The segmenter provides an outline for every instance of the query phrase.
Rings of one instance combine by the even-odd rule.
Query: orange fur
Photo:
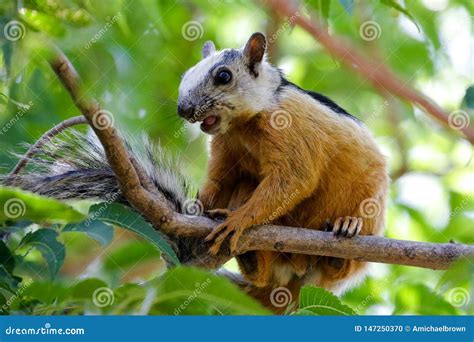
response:
[[[200,198],[207,209],[224,208],[234,210],[223,224],[235,241],[244,230],[256,224],[271,223],[322,230],[327,219],[333,223],[339,217],[352,216],[361,218],[360,207],[363,200],[370,198],[377,201],[380,211],[373,217],[363,217],[362,235],[377,235],[382,233],[384,222],[384,212],[388,181],[384,157],[380,153],[368,130],[364,126],[345,116],[331,111],[295,88],[285,88],[279,96],[279,103],[270,111],[252,115],[245,113],[233,121],[225,134],[216,135],[211,142],[211,154],[208,169],[208,177],[200,193]],[[263,251],[244,253],[237,258],[244,277],[258,287],[269,287],[286,286],[294,288],[296,284],[315,284],[336,292],[341,291],[359,274],[363,273],[364,263],[352,260]],[[277,110],[291,117],[291,126],[280,130],[276,129],[270,124],[272,113]],[[217,239],[227,236],[222,233]]]

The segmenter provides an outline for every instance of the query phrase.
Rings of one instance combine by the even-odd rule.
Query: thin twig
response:
[[[30,147],[26,154],[22,157],[14,168],[11,172],[9,176],[14,176],[18,174],[27,164],[30,159],[47,143],[54,137],[70,127],[81,124],[87,124],[86,119],[82,116],[78,116],[65,120],[58,124],[41,136],[40,139],[35,142],[35,144]]]

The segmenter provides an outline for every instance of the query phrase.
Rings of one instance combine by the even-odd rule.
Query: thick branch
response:
[[[357,236],[352,238],[336,237],[330,232],[326,232],[301,228],[287,227],[268,225],[253,228],[244,233],[239,243],[239,254],[254,250],[267,250],[291,253],[326,256],[363,261],[403,265],[434,269],[447,269],[451,263],[457,260],[474,258],[474,246],[455,243],[448,243],[440,244],[391,239],[377,236]],[[210,267],[217,267],[230,259],[229,255],[221,254],[216,257],[204,255],[194,264],[201,266]],[[202,217],[196,217],[196,228],[195,233],[197,237],[204,237],[215,227],[216,223],[209,219]],[[178,229],[183,216],[179,215],[173,225]]]
[[[433,117],[448,127],[449,125],[448,115],[431,99],[419,91],[413,88],[399,78],[381,62],[368,57],[359,52],[347,42],[335,37],[329,35],[327,31],[315,20],[311,20],[305,16],[301,15],[294,15],[297,11],[293,4],[293,1],[279,0],[264,0],[263,3],[269,6],[272,10],[277,12],[283,16],[292,17],[294,23],[300,26],[310,34],[320,43],[325,47],[327,51],[360,75],[371,82],[373,86],[384,91],[388,91],[413,103],[418,105]],[[471,143],[474,143],[474,130],[469,126],[459,128]]]

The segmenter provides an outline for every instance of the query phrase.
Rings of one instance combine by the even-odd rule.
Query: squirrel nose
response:
[[[191,105],[187,105],[179,104],[178,107],[178,115],[183,118],[188,119],[192,117],[193,116],[195,107]]]

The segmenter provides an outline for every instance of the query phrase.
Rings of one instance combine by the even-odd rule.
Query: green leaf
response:
[[[251,315],[270,314],[270,312],[262,307],[259,303],[245,294],[228,280],[211,273],[198,269],[186,267],[179,267],[171,270],[166,273],[159,279],[159,283],[157,287],[157,296],[151,310],[150,314],[188,315],[218,314],[223,315]]]
[[[324,315],[354,315],[356,314],[354,310],[341,302],[339,298],[322,288],[311,286],[305,286],[300,290],[299,304],[299,308],[297,314],[301,314]]]
[[[45,260],[48,267],[49,275],[52,280],[55,277],[64,262],[65,254],[65,250],[64,245],[57,240],[58,234],[57,232],[51,229],[40,229],[34,232],[29,233],[24,237],[20,243],[20,247],[31,246],[39,250]]]
[[[18,287],[19,283],[21,282],[21,278],[17,277],[13,275],[5,269],[4,265],[0,266],[0,288],[2,288],[12,293],[14,293]]]
[[[330,0],[311,0],[313,1],[308,1],[308,4],[313,7],[314,7],[316,11],[320,13],[322,19],[326,22],[329,17],[330,6],[331,2]]]
[[[6,298],[2,295],[4,294],[0,294],[0,315],[8,315],[9,311],[9,307],[7,306],[4,310],[3,306],[7,303]]]
[[[108,286],[104,281],[99,279],[94,278],[90,278],[82,281],[75,285],[71,293],[72,297],[76,299],[85,299],[92,300],[94,293],[97,289],[103,288],[107,288]]]
[[[421,31],[419,26],[412,14],[405,8],[400,5],[396,0],[381,0],[381,3],[389,7],[393,8],[402,13],[406,16],[414,23],[418,30],[419,31]]]
[[[62,22],[54,17],[44,13],[37,11],[23,8],[21,12],[21,18],[31,27],[41,32],[45,32],[53,36],[59,37],[65,35],[66,29]]]
[[[82,221],[86,216],[71,207],[54,199],[44,197],[28,192],[19,189],[6,187],[0,187],[0,223],[9,220],[13,221],[28,220],[40,223],[45,222],[53,222],[63,223]]]
[[[393,314],[395,315],[406,314],[435,315],[454,315],[458,314],[458,310],[449,302],[440,295],[435,293],[424,284],[417,284],[405,283],[396,289],[395,300],[394,299],[395,308]]]
[[[469,86],[466,90],[466,91],[463,102],[464,102],[467,107],[471,109],[474,109],[474,86]]]
[[[140,310],[144,303],[147,293],[147,289],[144,287],[137,284],[125,284],[117,288],[114,292],[115,297],[114,304],[114,310],[112,314],[140,314]]]
[[[98,220],[91,220],[93,221],[86,220],[86,221],[78,223],[66,225],[61,232],[83,232],[87,234],[101,245],[106,246],[110,244],[113,238],[113,234],[114,232],[113,227]]]
[[[51,304],[55,302],[62,302],[71,294],[71,289],[60,282],[52,282],[44,280],[39,279],[34,281],[30,281],[28,286],[25,286],[23,293],[23,296],[39,301],[46,304]]]
[[[91,218],[103,221],[107,223],[115,225],[131,231],[135,233],[151,243],[163,253],[167,255],[172,263],[179,264],[179,261],[175,253],[172,248],[168,243],[165,236],[160,232],[154,229],[152,225],[146,221],[144,218],[131,208],[117,203],[99,203],[91,207],[89,213]]]
[[[0,264],[4,267],[7,272],[12,273],[15,266],[15,259],[13,255],[7,245],[1,240],[0,241]]]
[[[151,261],[155,262],[159,262],[161,253],[156,247],[146,241],[134,239],[132,239],[108,252],[104,259],[104,270],[115,274],[125,272],[127,272],[136,266],[137,264]]]

